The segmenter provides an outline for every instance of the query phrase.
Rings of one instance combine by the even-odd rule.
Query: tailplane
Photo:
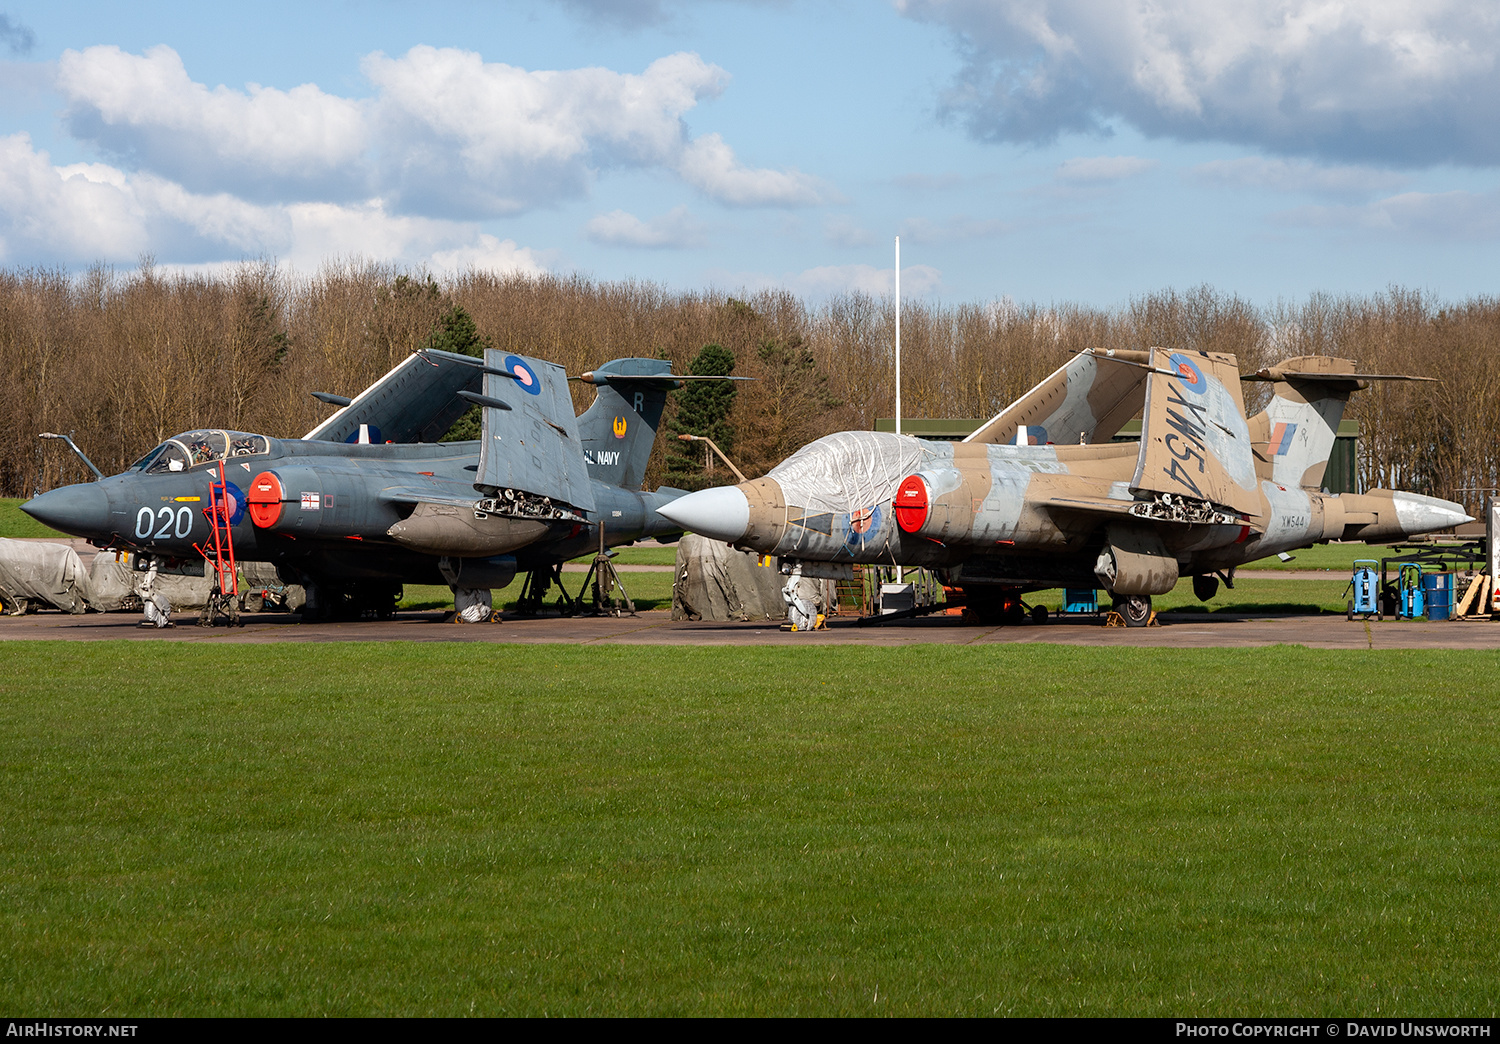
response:
[[[1107,442],[1125,423],[1140,412],[1145,396],[1149,353],[1141,351],[1113,350],[1081,352],[962,441],[976,443],[1016,444],[1022,426],[1027,430],[1020,444],[1062,444]]]
[[[1249,421],[1258,457],[1271,463],[1271,479],[1280,485],[1316,489],[1321,488],[1343,414],[1351,392],[1365,388],[1369,380],[1434,380],[1430,378],[1395,375],[1357,374],[1352,360],[1323,356],[1307,356],[1290,359],[1242,379],[1273,383],[1272,398],[1265,411]]]
[[[320,400],[342,408],[303,436],[304,440],[343,442],[436,442],[470,406],[457,395],[461,391],[478,392],[481,384],[480,360],[463,355],[435,350],[413,353],[353,399],[327,393],[312,393]]]

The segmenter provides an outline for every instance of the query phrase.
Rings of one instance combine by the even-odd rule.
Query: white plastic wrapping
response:
[[[845,513],[890,501],[903,477],[921,469],[926,457],[923,442],[913,437],[881,432],[847,431],[823,437],[801,448],[767,474],[780,485],[788,504],[794,504],[813,512]]]
[[[465,623],[481,623],[489,620],[493,610],[492,591],[488,589],[458,587],[454,589],[455,609],[460,620]]]

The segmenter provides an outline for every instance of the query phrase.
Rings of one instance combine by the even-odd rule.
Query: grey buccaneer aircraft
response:
[[[488,349],[483,360],[434,350],[414,354],[354,399],[314,392],[341,410],[299,440],[206,428],[166,440],[120,475],[46,492],[21,507],[44,524],[104,547],[129,549],[144,557],[202,563],[201,547],[211,547],[210,484],[225,479],[222,493],[236,560],[273,562],[285,581],[308,587],[307,616],[391,611],[405,582],[482,590],[507,586],[518,571],[531,571],[536,603],[561,562],[598,547],[600,522],[609,546],[681,531],[653,510],[683,493],[679,490],[640,491],[667,392],[682,385],[665,360],[618,359],[580,377],[596,389],[595,401],[581,417],[574,414],[563,368],[540,360]],[[482,406],[482,438],[477,442],[433,443],[473,402]]]
[[[1241,378],[1234,356],[1154,348],[1147,352],[1088,352],[1076,357],[964,441],[954,445],[877,432],[844,432],[813,441],[758,480],[692,493],[657,510],[687,530],[780,559],[793,584],[801,576],[841,576],[859,562],[933,567],[983,619],[1020,620],[1024,592],[1056,587],[1105,588],[1128,625],[1144,626],[1151,618],[1151,597],[1170,591],[1182,576],[1192,576],[1195,594],[1205,600],[1245,562],[1330,539],[1388,542],[1470,521],[1460,504],[1411,493],[1383,490],[1334,496],[1320,489],[1347,397],[1370,380],[1414,378],[1357,374],[1351,361],[1310,355]],[[1267,410],[1246,419],[1240,380],[1272,382]],[[1143,415],[1140,445],[1108,441],[1126,420]]]

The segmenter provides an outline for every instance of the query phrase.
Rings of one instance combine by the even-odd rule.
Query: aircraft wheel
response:
[[[1150,595],[1129,595],[1116,602],[1115,610],[1124,620],[1127,627],[1143,627],[1149,624],[1152,613],[1152,603]]]
[[[1216,595],[1220,582],[1217,576],[1210,575],[1196,575],[1192,577],[1192,588],[1195,596],[1201,601],[1209,601]]]
[[[1041,624],[1046,624],[1048,617],[1048,611],[1046,607],[1041,605],[1037,605],[1032,608],[1030,615],[1034,623]]]

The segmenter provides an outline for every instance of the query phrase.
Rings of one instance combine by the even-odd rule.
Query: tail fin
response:
[[[586,463],[591,477],[626,489],[638,489],[643,481],[668,392],[682,385],[671,374],[671,364],[668,360],[631,358],[611,361],[581,378],[596,387],[596,400],[577,420]]]
[[[1364,386],[1352,375],[1356,364],[1351,360],[1322,356],[1308,356],[1291,359],[1276,367],[1260,371],[1253,378],[1273,382],[1272,397],[1266,409],[1251,421],[1258,455],[1271,463],[1271,477],[1278,485],[1316,489],[1322,486],[1327,464],[1335,444],[1337,431],[1351,393]]]
[[[1137,493],[1167,494],[1216,505],[1242,515],[1258,514],[1261,506],[1250,434],[1245,414],[1237,364],[1233,355],[1153,348],[1138,462],[1130,488]]]

